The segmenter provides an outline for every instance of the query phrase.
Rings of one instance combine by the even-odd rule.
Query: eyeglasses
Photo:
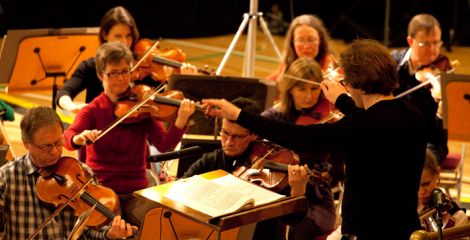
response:
[[[122,71],[120,72],[116,71],[108,72],[104,72],[103,70],[103,73],[107,75],[110,78],[115,79],[122,75],[123,77],[127,78],[131,76],[131,71],[128,69]]]
[[[441,47],[443,45],[443,41],[439,41],[425,42],[419,42],[415,40],[418,46],[421,47]]]
[[[51,144],[37,145],[32,142],[30,142],[31,144],[37,148],[42,151],[49,152],[54,148],[60,147],[60,149],[63,145],[63,141],[62,136],[60,139],[55,142]]]
[[[234,141],[238,141],[244,139],[250,135],[248,134],[231,134],[226,131],[227,130],[222,129],[220,133],[221,133],[221,136],[226,137],[231,137]]]
[[[308,39],[301,38],[297,38],[299,39],[294,39],[294,42],[297,44],[319,44],[320,40],[316,38],[306,38]]]

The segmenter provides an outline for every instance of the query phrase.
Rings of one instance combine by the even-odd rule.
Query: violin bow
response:
[[[155,89],[150,93],[139,103],[135,105],[126,113],[120,118],[113,122],[102,131],[97,137],[94,141],[91,141],[87,140],[87,144],[90,144],[95,142],[105,135],[106,134],[116,126],[123,121],[138,109],[142,106],[153,96],[164,88],[164,86],[160,87],[162,88],[157,88]]]
[[[439,80],[441,75],[435,76],[430,73],[428,74],[430,75],[426,74],[426,75],[428,79],[427,80],[412,88],[408,90],[397,95],[395,98],[400,98],[405,96],[425,86],[429,84],[434,80]],[[455,60],[451,62],[452,68],[449,70],[445,72],[448,74],[453,73],[455,70],[455,66],[459,66],[460,64],[461,63],[457,60]]]

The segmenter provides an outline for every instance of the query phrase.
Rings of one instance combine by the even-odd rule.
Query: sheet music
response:
[[[285,197],[286,196],[268,190],[251,183],[245,181],[234,176],[230,174],[228,174],[222,177],[214,179],[212,181],[221,185],[227,188],[238,191],[245,196],[249,196],[255,200],[254,206],[265,204]]]
[[[231,177],[220,177],[218,181],[206,179],[197,175],[183,181],[177,182],[165,197],[166,197],[210,216],[214,217],[237,211],[246,207],[269,202],[283,197],[283,195],[273,193],[239,179],[231,175],[226,175]],[[256,204],[256,198],[259,202]],[[258,191],[262,192],[261,195]]]

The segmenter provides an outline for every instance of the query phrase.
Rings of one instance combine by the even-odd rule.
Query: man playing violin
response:
[[[220,134],[222,148],[205,154],[201,158],[191,165],[185,173],[183,177],[190,177],[194,175],[201,174],[214,170],[221,169],[231,173],[239,168],[248,164],[250,153],[251,155],[253,143],[258,139],[258,136],[252,133],[247,129],[238,124],[234,121],[223,118]],[[258,223],[254,233],[253,239],[271,239],[273,240],[284,239],[285,234],[283,225],[279,218],[267,220]],[[240,97],[232,100],[232,103],[242,109],[255,115],[259,115],[261,110],[258,104],[252,100],[247,98]]]
[[[392,51],[392,55],[398,64],[397,68],[399,76],[399,87],[393,92],[395,96],[408,90],[420,84],[420,81],[425,81],[428,79],[417,79],[415,75],[418,72],[428,68],[442,72],[446,72],[452,69],[449,59],[444,55],[439,52],[442,45],[440,25],[436,18],[428,14],[418,14],[412,18],[408,26],[408,32],[407,41],[409,48],[402,50],[396,50]],[[436,155],[436,159],[440,162],[444,160],[448,152],[447,139],[447,134],[442,126],[442,117],[436,115],[440,99],[434,99],[430,90],[432,86],[428,85],[409,94],[404,97],[415,104],[422,112],[426,120],[426,124],[428,127],[428,148]]]
[[[335,81],[323,81],[321,85],[324,95],[346,116],[334,123],[304,126],[273,120],[250,114],[224,100],[204,99],[203,104],[208,115],[227,118],[236,122],[259,136],[298,152],[344,152],[346,168],[345,189],[342,207],[342,231],[344,239],[357,239],[361,240],[376,239],[408,239],[412,232],[420,227],[417,211],[417,193],[424,160],[426,143],[423,117],[415,106],[399,99],[394,99],[392,91],[398,86],[396,64],[385,47],[372,40],[355,40],[341,54],[339,63],[345,77],[342,83]],[[289,181],[292,187],[291,196],[305,195],[307,178],[305,166],[292,165],[289,169]],[[377,213],[392,213],[377,221],[373,219]],[[392,164],[405,167],[398,169],[389,166]],[[408,199],[403,202],[398,199]],[[393,191],[399,186],[399,190]]]
[[[39,172],[43,168],[56,164],[62,156],[63,140],[62,136],[63,128],[62,122],[54,110],[46,107],[36,107],[27,111],[20,123],[22,140],[25,147],[30,152],[10,162],[0,168],[0,207],[4,209],[5,230],[3,239],[27,239],[55,210],[41,202],[38,197],[35,185],[40,176]],[[77,219],[72,208],[66,207],[40,232],[36,239],[64,239],[68,237]],[[117,215],[110,225],[99,229],[87,229],[83,232],[82,239],[121,239],[132,235],[132,229],[130,224],[126,222]],[[91,171],[85,164],[81,165],[89,171],[92,177]]]
[[[235,122],[224,118],[222,120],[221,133],[221,144],[222,148],[209,153],[204,154],[201,158],[191,165],[185,173],[183,177],[188,177],[219,169],[221,169],[231,173],[237,168],[244,165],[250,153],[252,143],[257,140],[258,137],[247,129],[239,125]],[[240,97],[233,100],[232,103],[247,111],[259,116],[261,111],[257,103],[250,99]]]
[[[161,152],[165,152],[175,147],[182,137],[186,129],[186,125],[190,116],[195,110],[195,103],[186,99],[182,101],[173,124],[166,130],[160,121],[152,117],[147,117],[128,123],[118,124],[104,135],[100,135],[102,130],[106,128],[116,120],[115,111],[119,97],[129,91],[130,77],[130,66],[132,59],[132,55],[128,47],[121,43],[115,42],[110,42],[99,46],[95,60],[98,76],[103,83],[104,91],[90,103],[79,111],[72,124],[64,133],[65,140],[64,145],[67,149],[74,150],[86,145],[86,163],[92,168],[100,182],[105,186],[111,188],[119,195],[123,216],[133,224],[139,226],[148,210],[153,207],[145,201],[133,196],[133,192],[148,187],[148,182],[146,174],[148,151],[147,140]],[[154,110],[158,110],[157,106],[150,106]],[[145,112],[145,107],[137,109]],[[101,138],[95,142],[98,137]]]

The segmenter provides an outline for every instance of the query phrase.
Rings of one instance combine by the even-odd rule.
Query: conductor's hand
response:
[[[77,135],[75,135],[72,139],[73,143],[77,145],[86,145],[88,141],[93,142],[94,142],[101,132],[102,131],[98,130],[94,129],[96,130],[85,130],[81,133]]]
[[[347,93],[347,92],[344,86],[338,81],[335,81],[325,80],[321,82],[321,88],[327,100],[333,104],[335,104],[336,101],[338,97],[342,94]]]
[[[114,217],[111,227],[106,233],[106,237],[109,239],[125,239],[125,238],[130,236],[133,234],[133,230],[138,230],[137,226],[132,226],[128,223],[124,222],[126,221],[120,218],[122,217],[118,215],[119,216]]]
[[[219,117],[234,121],[237,120],[239,115],[241,111],[241,109],[224,99],[203,99],[202,102],[202,108],[205,109],[205,113],[210,116],[215,117]]]

